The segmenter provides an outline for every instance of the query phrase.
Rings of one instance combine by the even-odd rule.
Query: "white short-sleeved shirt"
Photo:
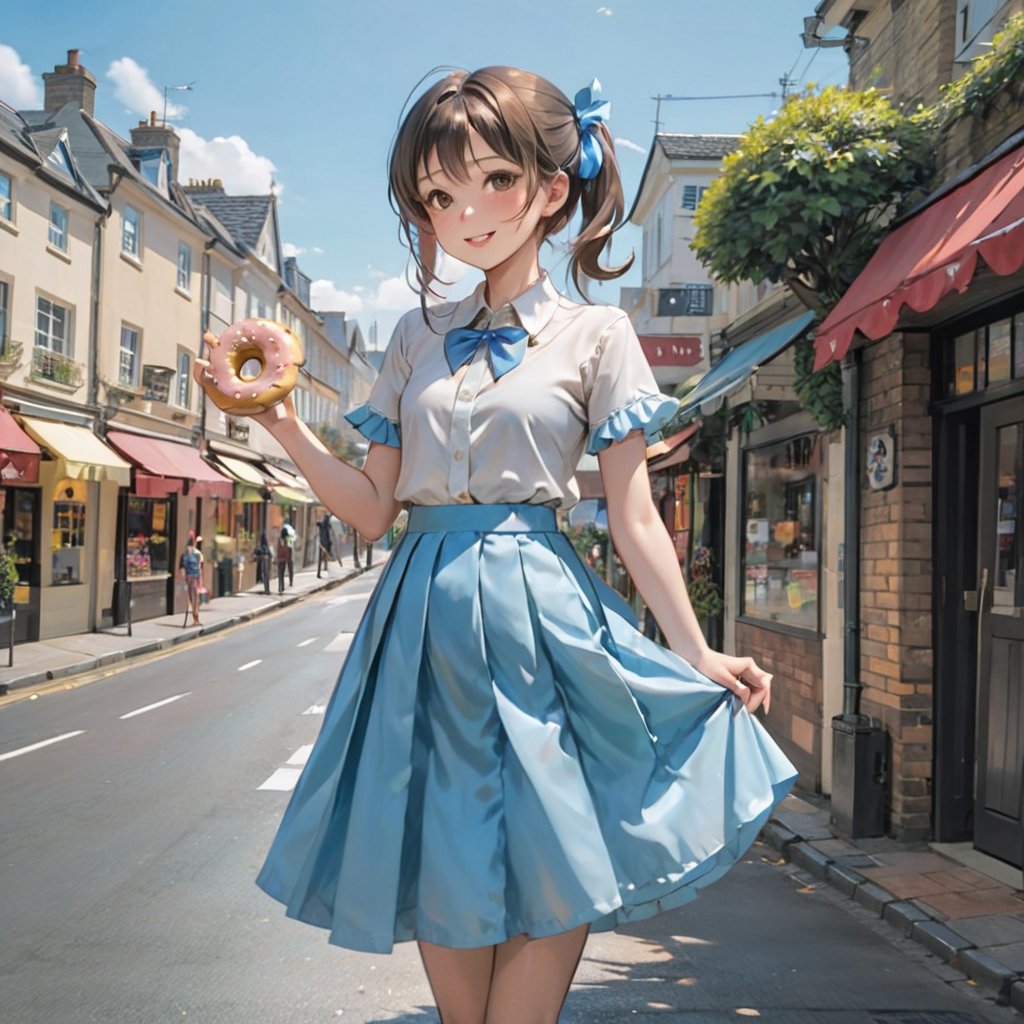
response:
[[[595,453],[639,429],[652,438],[675,412],[679,402],[660,393],[627,314],[611,306],[577,304],[557,293],[546,274],[513,302],[492,313],[484,302],[484,282],[468,298],[429,309],[427,324],[420,309],[409,311],[397,324],[368,402],[346,416],[369,440],[401,447],[402,457],[395,499],[413,504],[532,503],[569,508],[580,499],[574,476],[583,450]],[[513,324],[525,328],[531,336],[522,362],[495,381],[484,344],[469,363],[452,373],[444,353],[444,333],[458,327],[493,328]]]

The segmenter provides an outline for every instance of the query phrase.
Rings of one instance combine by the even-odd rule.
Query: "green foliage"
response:
[[[693,248],[699,259],[722,281],[764,280],[785,281],[809,307],[820,309],[834,304],[874,251],[888,216],[899,202],[925,181],[931,164],[928,134],[922,124],[894,109],[878,91],[855,92],[833,86],[818,93],[808,91],[789,100],[771,121],[760,117],[744,136],[741,146],[724,160],[722,175],[710,186],[695,216],[697,230]]]
[[[833,362],[818,372],[814,371],[815,354],[813,336],[809,333],[797,341],[794,350],[795,390],[803,408],[810,413],[821,427],[827,430],[837,429],[845,425],[846,417],[843,401],[841,368],[839,362]]]
[[[920,119],[926,126],[940,132],[946,132],[957,120],[975,113],[985,113],[1000,92],[1024,81],[1024,12],[1011,17],[1003,31],[994,36],[991,47],[973,62],[970,70],[956,80],[943,87],[938,102],[928,110],[922,111]]]
[[[608,534],[592,523],[578,526],[566,526],[565,533],[584,562],[590,563],[591,552],[596,544],[603,553],[607,542]],[[599,559],[591,566],[599,576],[604,577],[605,567],[603,559]]]
[[[12,607],[14,591],[19,580],[18,569],[13,557],[0,547],[0,611],[6,612]]]

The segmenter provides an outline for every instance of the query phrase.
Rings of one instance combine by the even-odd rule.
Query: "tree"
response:
[[[809,308],[822,312],[833,305],[873,253],[885,225],[900,202],[926,182],[930,169],[930,141],[921,119],[904,115],[874,89],[859,93],[832,86],[818,93],[808,91],[787,101],[774,119],[759,118],[744,136],[738,149],[724,159],[722,175],[710,186],[696,214],[695,254],[723,282],[783,280]]]
[[[860,93],[833,86],[818,93],[809,90],[789,100],[774,119],[758,118],[737,149],[724,159],[722,175],[708,188],[695,216],[697,231],[692,247],[699,259],[723,282],[772,280],[784,282],[805,305],[823,315],[834,305],[871,256],[898,204],[926,183],[931,170],[932,145],[924,115],[907,116],[895,108],[876,89]],[[825,429],[837,428],[845,421],[839,367],[833,364],[816,374],[813,370],[813,346],[809,334],[795,345],[795,386],[802,403]]]

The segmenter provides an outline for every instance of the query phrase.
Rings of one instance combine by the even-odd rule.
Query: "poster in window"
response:
[[[676,478],[675,491],[675,532],[690,530],[690,475],[682,474]]]
[[[162,502],[154,502],[152,505],[152,513],[151,527],[154,533],[163,533],[166,528],[166,503]]]

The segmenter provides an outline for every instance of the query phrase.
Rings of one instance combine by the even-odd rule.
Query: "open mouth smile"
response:
[[[468,244],[475,247],[480,247],[484,245],[493,237],[494,233],[493,231],[487,233],[467,238],[464,241]]]

